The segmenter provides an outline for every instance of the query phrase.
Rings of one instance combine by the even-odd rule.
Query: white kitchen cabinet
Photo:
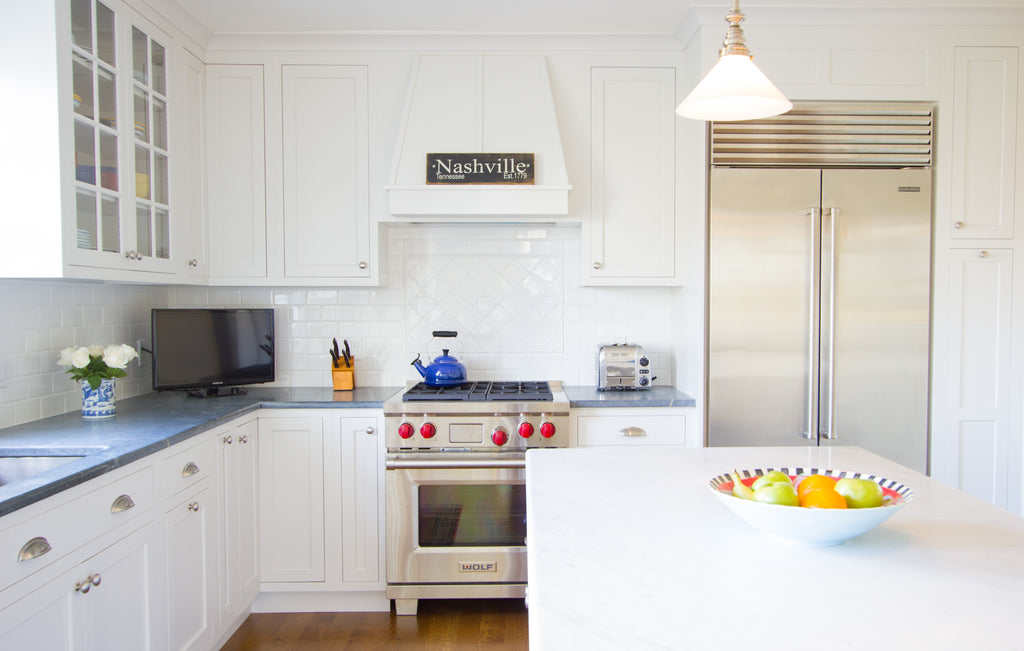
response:
[[[656,68],[594,67],[591,71],[591,214],[583,221],[582,256],[584,267],[581,283],[585,285],[664,285],[677,283],[675,195],[675,68]]]
[[[341,422],[340,445],[341,494],[340,499],[342,526],[341,550],[342,562],[342,581],[347,582],[376,582],[381,579],[380,568],[383,556],[381,523],[382,517],[383,462],[380,425],[374,417],[342,417]]]
[[[258,471],[258,428],[256,418],[252,417],[217,434],[218,478],[223,505],[219,540],[220,563],[220,595],[219,610],[221,627],[232,625],[239,617],[248,612],[249,606],[259,591],[259,565],[258,546],[259,536],[256,499],[259,492]]]
[[[207,215],[209,222],[209,267],[211,278],[227,282],[267,278],[266,186],[264,136],[264,92],[263,65],[207,65],[206,69],[207,185]]]
[[[216,521],[218,508],[208,476],[200,482],[166,513],[167,576],[168,648],[174,651],[190,651],[209,647],[217,622],[214,616],[214,602],[216,591],[215,573],[217,532]]]
[[[180,227],[173,232],[175,257],[179,264],[178,272],[197,281],[204,281],[209,273],[208,262],[205,178],[206,162],[205,139],[206,110],[205,89],[205,66],[202,61],[189,51],[181,49],[183,75],[181,113],[177,118],[189,127],[178,131],[182,137],[181,151],[183,155],[176,160],[180,171],[178,175],[184,186],[182,209],[179,215]]]
[[[92,650],[101,651],[120,650],[141,651],[160,648],[157,620],[154,615],[154,602],[158,599],[156,589],[160,585],[157,573],[159,555],[155,525],[151,520],[139,529],[119,539],[52,580],[34,589],[17,602],[0,612],[0,649]]]
[[[0,29],[0,56],[15,73],[3,75],[2,95],[19,99],[0,110],[0,119],[12,127],[4,143],[5,159],[0,176],[8,198],[3,222],[7,242],[0,251],[0,275],[7,277],[75,277],[165,282],[176,269],[171,237],[177,228],[179,195],[170,188],[170,167],[178,153],[171,150],[170,116],[181,99],[172,95],[171,76],[177,74],[179,63],[172,38],[157,25],[119,0],[65,0],[56,2],[19,3]]]
[[[571,435],[577,446],[641,446],[664,445],[700,447],[699,433],[687,433],[687,415],[692,409],[666,408],[596,408],[592,409],[574,409],[571,413]]]
[[[260,490],[260,557],[261,579],[262,583],[285,582],[323,582],[325,574],[324,532],[325,528],[324,487],[324,430],[322,417],[264,417],[259,418],[258,434]]]
[[[368,162],[369,158],[367,66],[337,65],[302,65],[216,64],[206,66],[207,124],[207,185],[211,284],[346,285],[372,285],[378,283],[377,236],[369,208]]]
[[[950,346],[947,352],[948,377],[944,391],[946,418],[942,453],[943,465],[932,471],[962,490],[999,506],[1007,507],[1007,485],[1011,464],[1009,452],[1011,428],[1011,294],[1013,251],[1009,249],[974,249],[953,249],[951,256],[947,301]]]
[[[282,112],[284,228],[284,275],[289,279],[336,283],[338,278],[369,278],[376,273],[376,260],[371,256],[369,215],[367,70],[365,66],[282,65]]]
[[[384,498],[382,415],[378,410],[345,411],[343,416],[336,410],[281,410],[262,411],[259,417],[260,530],[262,591],[251,609],[255,612],[299,612],[311,610],[385,611],[390,607],[385,593],[383,520]]]
[[[951,187],[950,236],[956,238],[1013,238],[1017,179],[1017,136],[1019,47],[955,47],[955,56],[953,108],[953,130]]]

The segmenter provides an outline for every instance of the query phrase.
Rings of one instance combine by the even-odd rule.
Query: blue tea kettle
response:
[[[467,368],[453,356],[449,355],[449,349],[445,348],[441,356],[436,357],[433,362],[425,367],[422,363],[419,353],[411,363],[424,379],[424,383],[429,386],[452,386],[467,382]],[[433,331],[432,336],[437,337],[457,337],[457,331]]]

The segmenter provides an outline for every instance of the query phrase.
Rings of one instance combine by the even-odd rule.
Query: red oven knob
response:
[[[436,428],[431,422],[425,422],[420,428],[420,433],[422,437],[428,439],[433,437],[436,433]]]
[[[412,425],[408,422],[404,422],[399,426],[398,431],[399,436],[403,439],[408,439],[412,437],[414,433],[414,429]]]
[[[492,433],[491,437],[492,441],[495,445],[502,446],[508,442],[509,438],[509,434],[505,429],[501,428],[496,428]]]
[[[541,435],[545,438],[550,438],[554,436],[556,429],[553,423],[549,422],[545,422],[541,425],[540,430]]]
[[[525,438],[529,438],[534,432],[534,428],[532,424],[525,421],[519,424],[518,431],[521,437]]]

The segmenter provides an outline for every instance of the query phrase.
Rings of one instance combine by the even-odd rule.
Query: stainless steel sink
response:
[[[0,486],[20,481],[66,463],[82,458],[82,456],[0,456]]]

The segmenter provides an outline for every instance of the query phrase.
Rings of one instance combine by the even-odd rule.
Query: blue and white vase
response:
[[[92,389],[87,381],[81,381],[82,391],[82,417],[89,419],[98,419],[112,417],[116,414],[116,408],[114,394],[114,379],[103,379],[97,389]]]

